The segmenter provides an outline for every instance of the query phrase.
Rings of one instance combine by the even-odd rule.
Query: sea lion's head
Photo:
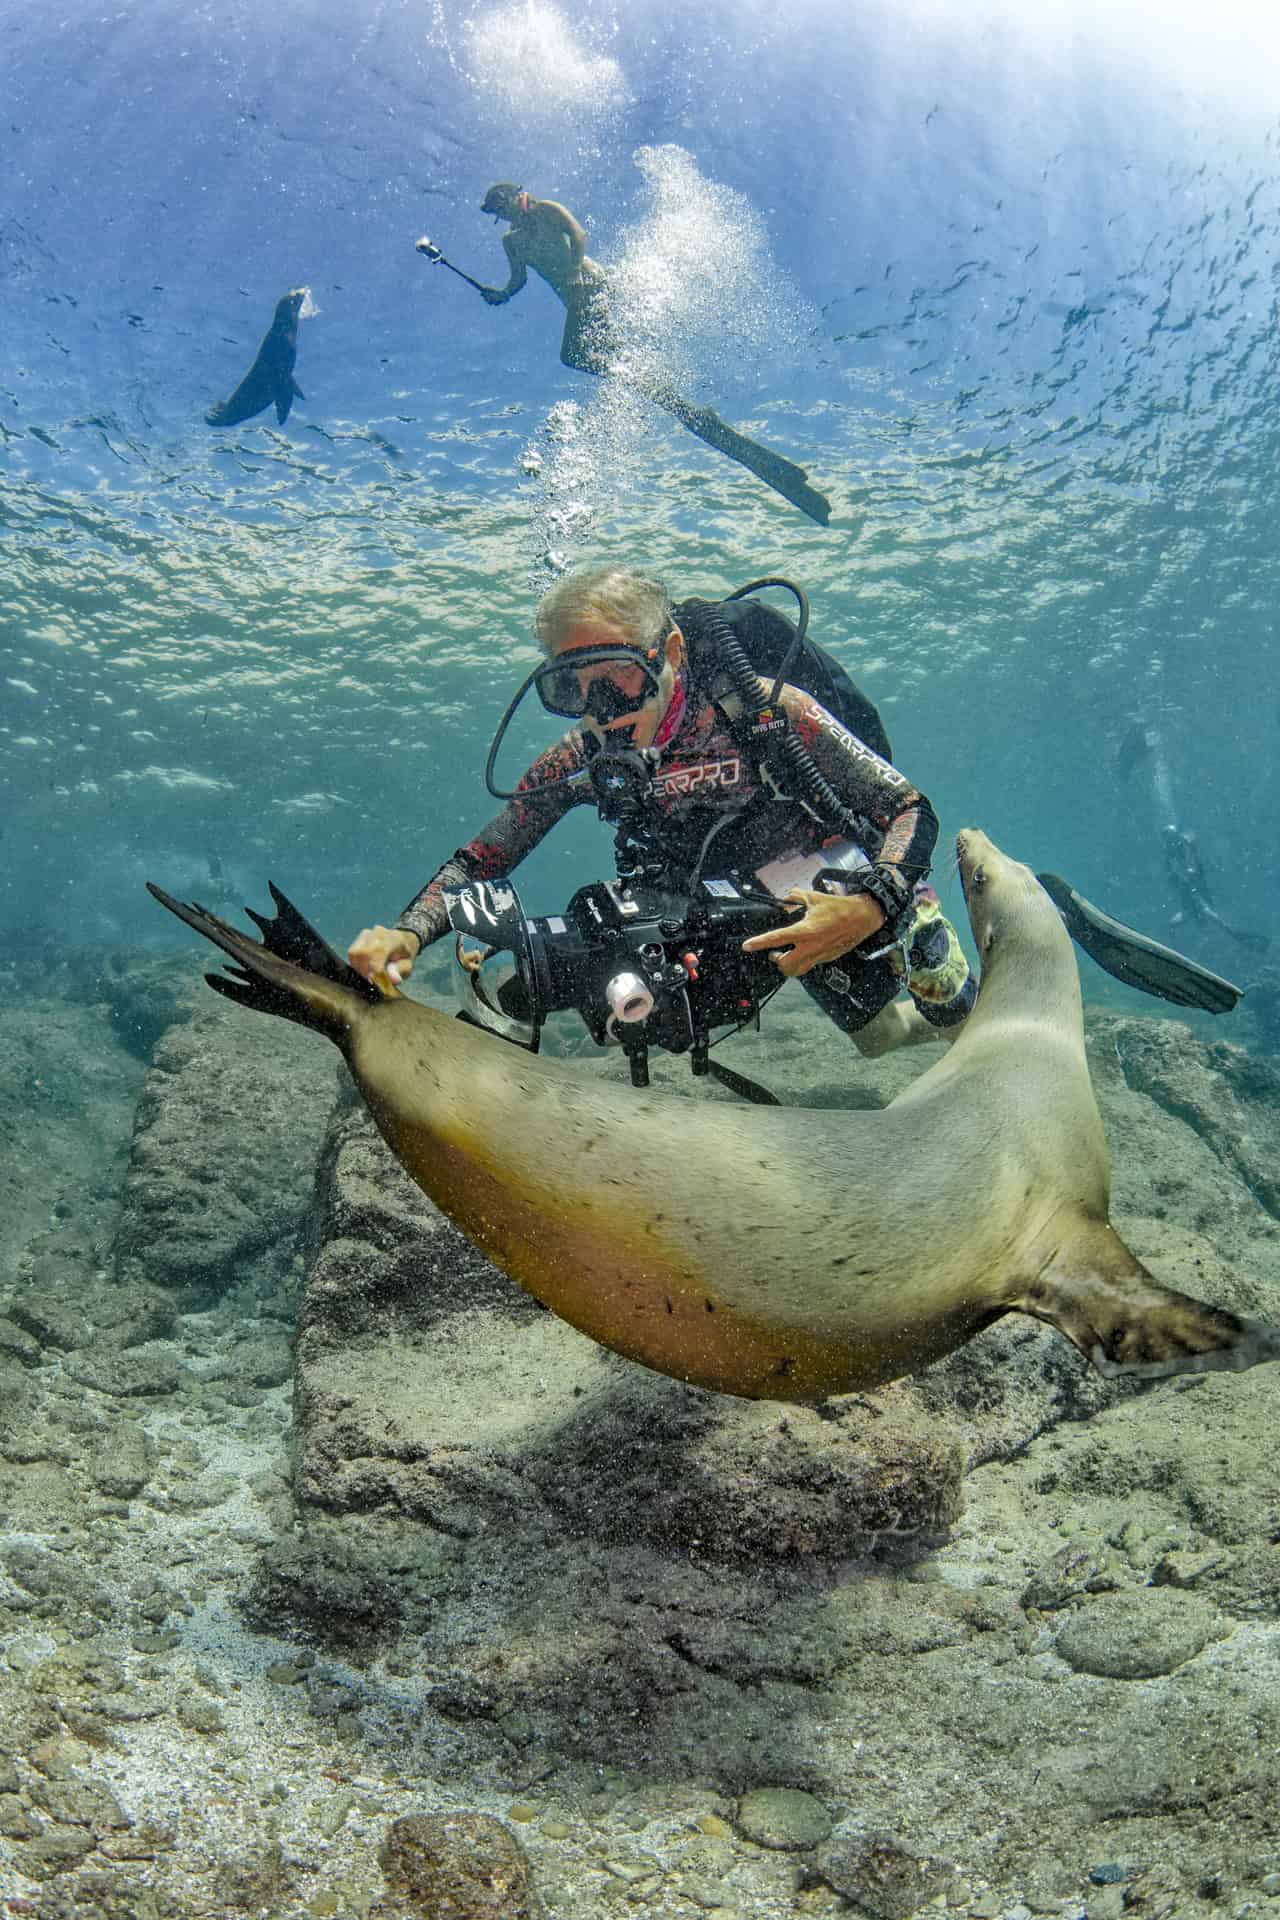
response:
[[[1009,954],[1016,956],[1015,965],[1028,980],[1037,973],[1036,956],[1042,954],[1056,962],[1065,948],[1070,953],[1070,945],[1057,910],[1030,868],[1004,854],[980,829],[964,829],[956,839],[958,865],[973,935],[980,956],[983,979]]]
[[[274,325],[279,328],[294,326],[300,318],[308,317],[311,311],[310,288],[305,286],[291,290],[279,299],[275,312]]]

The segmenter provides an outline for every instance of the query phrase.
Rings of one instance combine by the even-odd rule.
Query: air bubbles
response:
[[[562,13],[542,0],[526,0],[477,15],[465,27],[466,59],[473,82],[492,102],[521,115],[544,118],[564,114],[599,117],[623,106],[628,95],[621,69],[615,59],[582,46]]]
[[[650,360],[654,374],[689,377],[704,365],[748,372],[765,354],[796,351],[817,321],[775,265],[764,220],[743,194],[705,176],[686,149],[670,143],[638,148],[633,158],[647,188],[648,204],[640,219],[622,237],[620,256],[611,269],[611,287],[630,359]]]

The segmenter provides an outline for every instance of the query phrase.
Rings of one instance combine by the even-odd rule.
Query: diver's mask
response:
[[[547,713],[585,723],[587,752],[615,752],[630,746],[635,721],[651,705],[658,712],[658,729],[668,715],[679,678],[677,670],[666,657],[665,642],[645,649],[619,642],[576,648],[543,661],[527,676],[509,702],[491,742],[485,766],[485,788],[500,801],[529,797],[529,786],[507,790],[498,786],[493,775],[498,756],[514,714],[532,686]],[[539,792],[582,778],[582,767],[573,766],[566,772],[537,784]],[[633,715],[632,729],[615,724]]]
[[[548,712],[572,719],[589,719],[604,727],[628,714],[638,714],[648,703],[661,697],[671,673],[658,648],[643,649],[623,644],[603,644],[597,647],[578,648],[550,660],[535,676],[540,701]]]

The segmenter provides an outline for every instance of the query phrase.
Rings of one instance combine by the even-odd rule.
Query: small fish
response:
[[[311,301],[309,287],[292,289],[278,301],[273,321],[260,346],[252,366],[229,398],[211,409],[204,418],[212,426],[233,426],[253,417],[274,402],[280,425],[287,420],[294,398],[306,399],[294,376],[299,319],[313,316],[316,310]]]

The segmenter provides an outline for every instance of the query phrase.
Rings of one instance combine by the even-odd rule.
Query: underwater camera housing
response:
[[[591,882],[576,892],[560,915],[526,917],[514,888],[506,881],[481,881],[446,896],[456,941],[457,979],[464,1017],[536,1052],[544,1019],[552,1012],[575,1010],[597,1044],[620,1043],[628,1057],[633,1086],[648,1085],[648,1048],[690,1054],[694,1075],[706,1074],[712,1034],[718,1027],[735,1031],[757,1021],[762,1007],[784,983],[769,953],[744,954],[741,943],[753,934],[785,925],[803,911],[777,897],[791,885],[843,887],[841,876],[867,863],[864,854],[846,842],[813,855],[775,862],[745,883],[735,875],[699,879],[686,892],[642,878]],[[465,935],[484,941],[488,953],[463,957]]]
[[[705,1073],[713,1029],[749,1025],[783,981],[768,954],[743,954],[741,942],[752,934],[783,925],[797,913],[757,889],[748,892],[733,878],[708,878],[684,894],[642,881],[593,881],[577,891],[561,914],[528,918],[509,883],[483,881],[447,896],[451,923],[456,931],[463,1016],[536,1052],[544,1019],[555,1011],[577,1010],[596,1044],[619,1043],[627,1054],[634,1086],[648,1085],[648,1048],[691,1053],[694,1074]],[[481,939],[490,951],[481,961],[462,959],[465,934]],[[490,965],[505,953],[507,966]]]

